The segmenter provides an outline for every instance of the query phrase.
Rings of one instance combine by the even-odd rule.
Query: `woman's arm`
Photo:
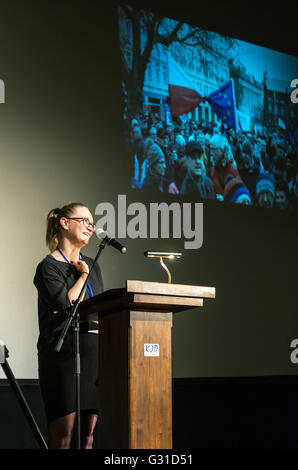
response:
[[[87,263],[82,260],[78,260],[77,262],[71,262],[72,265],[77,269],[80,274],[80,276],[76,282],[68,292],[67,295],[71,305],[72,305],[73,301],[77,300],[89,272],[89,268],[87,264]],[[83,296],[83,298],[85,293],[84,291]]]

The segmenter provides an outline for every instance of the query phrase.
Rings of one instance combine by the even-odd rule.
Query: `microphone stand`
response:
[[[86,288],[91,273],[102,251],[108,242],[108,238],[106,236],[101,242],[99,246],[98,252],[89,271],[88,275],[80,292],[79,296],[77,300],[73,301],[73,306],[71,311],[69,315],[69,319],[65,325],[60,337],[55,348],[55,351],[60,352],[66,335],[69,329],[71,324],[73,324],[73,328],[75,335],[75,366],[76,388],[76,403],[77,433],[76,437],[77,445],[77,449],[81,449],[81,441],[80,418],[80,345],[79,341],[80,327],[80,317],[78,308]]]

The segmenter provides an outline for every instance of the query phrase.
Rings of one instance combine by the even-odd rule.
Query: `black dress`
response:
[[[49,254],[37,267],[34,282],[38,292],[38,303],[39,335],[37,346],[38,352],[38,364],[39,380],[48,423],[52,420],[75,411],[76,405],[74,334],[72,328],[69,329],[60,352],[53,351],[55,347],[67,320],[64,309],[71,307],[67,294],[69,290],[75,283],[80,276],[75,267],[65,262],[59,261]],[[97,383],[98,375],[98,334],[88,332],[88,325],[81,325],[80,342],[81,378],[80,382],[81,402],[81,410],[91,410],[97,413],[99,408]],[[103,285],[100,266],[96,263],[89,280],[94,296],[103,291]],[[93,262],[91,258],[81,255],[82,260],[86,262],[90,269]],[[84,300],[90,297],[86,289]]]

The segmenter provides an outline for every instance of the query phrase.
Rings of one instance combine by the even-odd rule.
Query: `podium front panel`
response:
[[[171,354],[172,312],[121,311],[100,318],[99,351],[99,393],[100,399],[99,426],[99,444],[101,448],[161,449],[172,448],[172,375]]]
[[[163,449],[172,448],[172,376],[171,353],[172,313],[168,312],[139,312],[131,311],[130,316],[129,345],[129,417],[130,423],[129,448]]]

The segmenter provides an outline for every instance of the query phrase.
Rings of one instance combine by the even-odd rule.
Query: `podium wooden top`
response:
[[[215,288],[189,285],[174,284],[140,281],[126,280],[126,288],[112,289],[86,300],[80,304],[80,314],[82,318],[98,312],[100,316],[116,311],[131,309],[132,310],[142,310],[147,309],[150,311],[168,311],[177,312],[192,308],[203,306],[203,298],[215,298]]]
[[[141,281],[135,280],[126,280],[126,288],[127,292],[150,294],[168,295],[203,298],[215,298],[215,287],[207,287],[190,285],[174,284],[154,282]]]

